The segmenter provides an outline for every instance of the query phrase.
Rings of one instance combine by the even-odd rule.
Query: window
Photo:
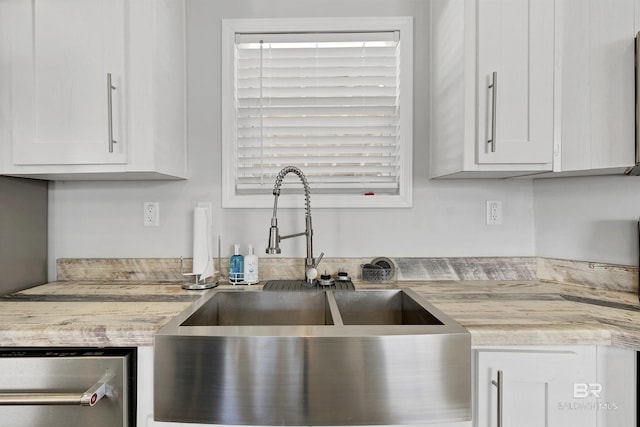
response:
[[[286,165],[298,166],[309,179],[314,207],[411,207],[412,165],[412,19],[404,17],[352,19],[305,19],[223,20],[222,102],[223,207],[272,207],[272,190],[276,175]],[[297,207],[300,203],[293,200],[302,187],[295,181],[288,189],[286,179],[279,205]]]

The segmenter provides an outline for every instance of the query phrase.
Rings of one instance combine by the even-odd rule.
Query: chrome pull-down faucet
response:
[[[273,191],[274,199],[274,203],[273,212],[269,234],[268,246],[266,250],[266,254],[280,254],[281,250],[279,246],[281,240],[304,235],[306,240],[305,280],[311,284],[317,275],[317,267],[325,253],[321,253],[317,260],[313,258],[313,244],[312,240],[313,234],[310,201],[310,188],[307,179],[302,171],[298,168],[294,166],[287,166],[280,171],[276,178]],[[277,205],[283,180],[288,173],[295,173],[300,179],[304,188],[305,202],[305,222],[306,226],[304,232],[281,236],[278,229],[277,212]]]

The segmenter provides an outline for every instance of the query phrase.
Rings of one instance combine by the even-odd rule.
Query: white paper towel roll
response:
[[[196,207],[194,211],[193,249],[193,274],[199,275],[201,282],[214,274],[211,246],[211,220],[208,214],[208,209],[204,208]]]

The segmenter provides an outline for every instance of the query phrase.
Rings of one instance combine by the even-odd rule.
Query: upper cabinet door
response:
[[[550,163],[553,155],[554,79],[554,0],[477,0],[477,63],[478,163],[487,164]],[[493,138],[494,144],[488,143]]]
[[[11,101],[13,148],[13,163],[18,165],[73,164],[117,164],[126,162],[125,107],[125,15],[124,0],[37,0],[25,2],[13,2],[10,34],[11,46]],[[109,130],[111,126],[113,139],[117,141],[110,153]],[[113,88],[107,88],[107,73],[111,74]]]
[[[635,163],[635,113],[634,39],[637,29],[636,10],[640,10],[636,5],[637,0],[562,0],[559,19],[562,31],[558,44],[561,54],[561,71],[557,80],[561,95],[561,137],[554,161],[554,172],[584,171],[583,176],[595,171],[619,173]]]

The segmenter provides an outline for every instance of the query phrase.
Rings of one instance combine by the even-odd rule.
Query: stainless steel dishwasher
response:
[[[7,427],[61,426],[123,427],[135,425],[135,349],[60,349],[6,348],[0,350],[0,425]]]

